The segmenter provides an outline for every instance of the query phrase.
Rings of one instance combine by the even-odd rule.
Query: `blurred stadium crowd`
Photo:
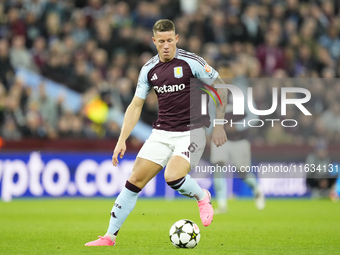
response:
[[[102,123],[95,123],[86,116],[86,104],[97,96],[111,108],[124,112],[133,97],[140,69],[156,52],[152,40],[152,26],[158,19],[167,18],[174,21],[179,35],[178,47],[202,56],[209,64],[217,69],[224,68],[222,77],[275,78],[314,78],[305,87],[311,91],[312,98],[307,105],[313,116],[308,118],[298,111],[288,111],[286,119],[295,118],[300,122],[297,128],[284,129],[281,125],[250,132],[250,140],[258,143],[283,144],[308,143],[319,137],[327,138],[329,142],[340,143],[340,82],[335,78],[340,78],[340,5],[338,0],[301,1],[295,0],[280,1],[272,0],[170,0],[139,1],[91,0],[58,1],[54,0],[1,0],[0,6],[0,135],[7,140],[16,140],[26,137],[37,137],[54,139],[67,137],[116,138],[119,133],[119,127],[112,118]],[[82,95],[84,107],[77,114],[64,109],[62,95],[55,101],[46,93],[42,82],[38,93],[32,93],[32,89],[16,76],[16,68],[25,68],[66,86]],[[253,93],[259,109],[269,109],[272,101],[271,86],[258,85]],[[151,124],[157,116],[157,98],[154,93],[147,97],[142,116],[144,122]]]

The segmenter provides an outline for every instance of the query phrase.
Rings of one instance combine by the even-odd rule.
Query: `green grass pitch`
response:
[[[117,238],[117,245],[113,247],[84,247],[84,243],[96,239],[98,235],[104,235],[107,229],[111,209],[114,199],[94,198],[96,199],[69,198],[71,199],[16,199],[9,203],[0,202],[0,254],[163,254],[306,254],[340,254],[340,203],[333,203],[327,200],[281,199],[273,200],[268,198],[265,210],[260,211],[256,209],[252,200],[233,200],[228,203],[228,213],[224,215],[215,215],[213,223],[208,227],[204,227],[199,218],[198,208],[196,202],[186,198],[170,201],[155,199],[139,199],[135,208],[124,224]],[[170,242],[168,234],[170,228],[173,223],[181,219],[190,219],[197,223],[201,231],[201,241],[195,249],[177,249]]]

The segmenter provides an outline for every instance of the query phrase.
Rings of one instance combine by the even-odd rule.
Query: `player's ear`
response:
[[[156,46],[156,41],[155,37],[152,37],[153,42]]]
[[[176,43],[178,42],[178,35],[177,33],[175,37]]]

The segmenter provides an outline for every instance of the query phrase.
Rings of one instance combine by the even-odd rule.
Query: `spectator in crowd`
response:
[[[223,12],[219,11],[212,17],[211,18],[211,25],[208,27],[206,27],[206,33],[205,37],[206,37],[209,42],[210,40],[216,43],[223,43],[227,42],[226,22],[226,17]]]
[[[71,33],[72,33],[72,36],[77,45],[83,45],[88,40],[90,36],[90,32],[87,28],[87,23],[86,18],[83,14],[82,12],[75,12],[74,15],[74,21],[75,25]]]
[[[36,66],[35,66],[30,53],[26,48],[25,43],[25,37],[21,36],[15,36],[12,43],[12,47],[10,50],[10,59],[11,63],[14,68],[22,68],[33,71],[37,71],[37,70]]]
[[[57,54],[50,54],[47,62],[46,65],[43,66],[42,71],[42,75],[48,78],[57,82],[65,82],[65,79],[67,79],[67,77],[64,77],[61,72],[61,56],[60,56]]]
[[[42,138],[46,137],[46,127],[41,124],[43,124],[40,113],[38,111],[38,106],[36,102],[32,102],[29,107],[30,107],[30,110],[26,113],[25,118],[25,124],[26,124],[23,129],[24,136],[29,137],[38,138]]]
[[[258,10],[257,5],[253,4],[249,4],[251,5],[247,6],[242,17],[242,21],[245,26],[247,33],[246,31],[247,36],[247,40],[254,45],[257,46],[262,42],[263,38],[262,31],[260,26],[260,22],[258,16]]]
[[[71,129],[71,134],[72,138],[80,138],[84,137],[85,133],[84,135],[83,125],[84,127],[84,121],[82,117],[78,115],[74,115],[72,120]]]
[[[58,120],[59,116],[58,109],[56,102],[52,101],[54,100],[48,96],[46,92],[44,84],[42,83],[39,87],[39,94],[37,100],[33,99],[38,105],[39,112],[42,120],[45,125],[54,129],[57,125]]]
[[[121,1],[117,3],[115,7],[112,6],[108,8],[110,8],[110,12],[112,15],[111,21],[113,26],[113,27],[117,27],[121,28],[122,27],[131,26],[132,24],[132,19],[130,15],[130,7],[128,3]]]
[[[105,137],[110,138],[116,138],[116,140],[119,136],[120,132],[120,128],[116,122],[112,120],[108,120],[106,124],[106,131],[107,129],[105,136]]]
[[[7,23],[9,34],[9,38],[7,39],[11,39],[15,37],[16,36],[26,36],[26,26],[23,20],[21,19],[20,14],[20,10],[17,8],[14,7],[9,9],[7,16],[8,23]]]
[[[236,42],[244,42],[248,40],[248,37],[247,30],[244,24],[241,22],[239,17],[240,15],[239,11],[236,9],[230,8],[226,16],[226,21],[225,28],[227,40],[228,43],[232,44]]]
[[[32,45],[36,37],[40,36],[40,29],[41,25],[37,19],[37,17],[32,13],[28,12],[25,16],[26,28],[27,37],[26,38],[26,46],[30,48],[32,48]]]
[[[107,10],[106,6],[104,5],[102,0],[89,0],[87,6],[83,8],[83,12],[84,14],[87,18],[90,23],[94,22],[94,21],[106,16]]]
[[[284,68],[284,55],[282,49],[278,46],[279,40],[278,35],[273,32],[268,32],[265,36],[265,43],[259,46],[257,50],[257,57],[259,60],[261,64],[263,74],[269,77],[273,74],[275,70]]]
[[[0,123],[4,123],[5,119],[5,113],[4,115],[5,110],[6,94],[6,90],[2,83],[0,83]]]
[[[65,8],[67,1],[49,0],[47,0],[47,3],[46,3],[43,15],[45,15],[42,20],[46,20],[47,16],[49,16],[49,14],[53,13],[58,16],[58,21],[59,19],[62,23],[63,22],[67,19],[67,11]]]
[[[75,79],[70,88],[80,93],[84,93],[85,92],[92,87],[92,85],[89,77],[87,74],[87,67],[85,62],[81,61],[77,61],[75,64]]]
[[[93,68],[94,68],[100,71],[102,77],[106,78],[107,76],[107,75],[108,55],[106,51],[102,49],[98,49],[94,51],[92,57]]]
[[[35,17],[38,19],[39,19],[42,17],[45,10],[46,2],[45,0],[33,0],[31,1],[24,1],[23,6],[23,8],[26,13],[30,13]]]
[[[1,82],[7,90],[9,89],[12,81],[12,79],[14,76],[14,68],[10,60],[9,55],[9,46],[7,40],[3,39],[1,39],[0,42],[0,80]]]
[[[46,48],[46,41],[44,37],[38,37],[34,39],[33,45],[31,51],[31,53],[34,63],[39,69],[39,71],[46,65],[48,58],[48,52]]]
[[[16,125],[14,120],[10,118],[9,118],[4,121],[4,124],[0,133],[2,137],[6,139],[7,140],[19,140],[22,138],[22,134],[21,133],[18,129]]]
[[[319,40],[320,45],[328,49],[330,54],[333,59],[337,59],[340,55],[340,41],[339,37],[338,28],[336,25],[337,24],[333,24],[327,28],[327,34],[322,35]]]
[[[62,138],[70,138],[72,134],[72,125],[71,118],[69,116],[65,115],[61,116],[61,117],[58,122],[58,129],[59,137]]]
[[[121,97],[121,101],[123,105],[124,109],[126,109],[130,103],[132,99],[133,95],[131,92],[132,92],[134,88],[132,84],[132,81],[127,78],[121,78],[121,79],[117,81],[119,92]]]
[[[340,104],[335,101],[330,105],[329,109],[322,113],[321,118],[329,135],[330,138],[337,140],[335,141],[340,141]]]

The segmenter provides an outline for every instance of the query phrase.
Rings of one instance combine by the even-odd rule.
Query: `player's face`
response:
[[[176,53],[176,46],[178,39],[178,35],[176,35],[174,31],[158,32],[158,31],[154,34],[153,41],[156,46],[159,55],[162,62],[167,62],[173,59]]]

